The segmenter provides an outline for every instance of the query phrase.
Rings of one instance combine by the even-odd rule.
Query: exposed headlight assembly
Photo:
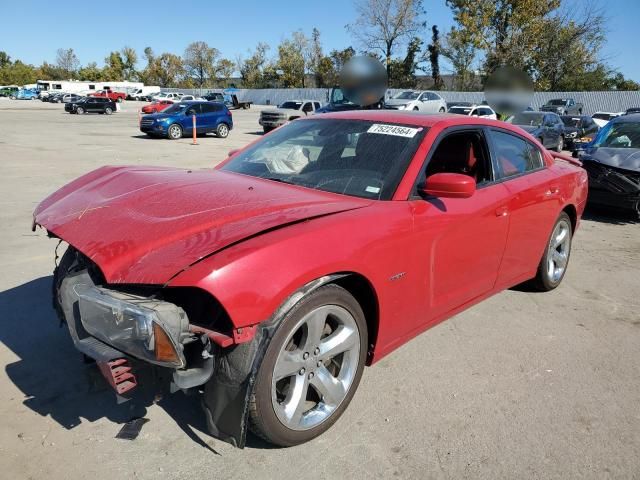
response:
[[[79,311],[82,324],[88,333],[102,341],[134,357],[160,365],[181,368],[186,365],[180,340],[188,331],[188,318],[183,309],[172,303],[135,296],[92,286],[79,285],[75,287],[79,300]]]

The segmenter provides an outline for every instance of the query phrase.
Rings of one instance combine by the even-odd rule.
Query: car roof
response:
[[[632,114],[622,115],[611,120],[611,122],[620,123],[624,123],[631,122],[636,123],[640,122],[640,113],[634,113]]]

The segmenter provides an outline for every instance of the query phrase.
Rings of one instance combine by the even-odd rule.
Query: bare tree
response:
[[[71,77],[75,74],[79,67],[80,63],[73,49],[72,48],[66,49],[61,48],[57,50],[56,61],[56,65],[67,75]]]
[[[355,23],[347,26],[349,30],[366,49],[381,52],[386,62],[387,72],[389,76],[393,53],[396,48],[416,36],[426,27],[426,22],[422,19],[425,14],[421,0],[355,0],[355,7],[358,17]]]

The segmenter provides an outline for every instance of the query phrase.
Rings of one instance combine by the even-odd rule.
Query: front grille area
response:
[[[151,126],[153,124],[153,120],[151,119],[142,119],[140,124],[142,125],[140,126]]]
[[[276,113],[262,113],[262,120],[271,121],[278,121],[283,120],[285,119],[284,115]]]

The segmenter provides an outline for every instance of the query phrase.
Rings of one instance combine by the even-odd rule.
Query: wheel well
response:
[[[572,230],[574,233],[576,228],[577,222],[577,211],[574,205],[568,204],[563,210],[570,218],[572,226]]]
[[[339,278],[331,282],[346,289],[358,302],[363,310],[367,324],[368,334],[368,357],[369,359],[375,346],[378,334],[379,314],[378,300],[375,290],[369,281],[362,275],[355,273],[350,273],[345,276]]]

